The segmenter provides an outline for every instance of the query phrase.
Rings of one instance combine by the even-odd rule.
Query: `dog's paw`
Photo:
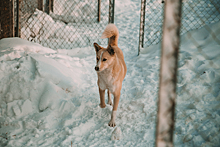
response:
[[[115,121],[111,120],[110,121],[108,124],[108,126],[113,127],[117,126],[116,125]]]
[[[98,105],[102,108],[105,108],[107,106],[104,104],[105,105],[101,104],[100,104]]]
[[[112,106],[113,105],[112,101],[108,101],[107,105],[108,104]]]

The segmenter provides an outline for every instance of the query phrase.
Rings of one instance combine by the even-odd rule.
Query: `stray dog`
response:
[[[99,88],[100,100],[100,106],[101,108],[105,108],[106,104],[105,105],[105,91],[107,88],[108,92],[108,102],[107,104],[112,105],[111,94],[113,94],[114,98],[113,108],[111,116],[111,119],[108,125],[112,127],[116,126],[115,119],[120,97],[120,93],[122,86],[122,82],[125,77],[127,70],[122,50],[118,47],[118,43],[119,33],[117,27],[113,24],[108,24],[101,37],[102,39],[107,38],[109,38],[109,42],[107,48],[104,48],[100,46],[96,43],[94,43],[94,47],[96,52],[97,65],[96,63],[95,69],[97,73],[98,77],[98,81],[97,83]]]

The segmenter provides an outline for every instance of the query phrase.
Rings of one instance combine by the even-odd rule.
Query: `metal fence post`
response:
[[[146,0],[141,0],[141,5],[140,20],[140,24],[139,39],[138,54],[139,56],[140,52],[140,48],[142,47],[143,49],[144,43],[144,32],[145,18],[145,12]]]
[[[3,38],[14,37],[15,33],[14,24],[14,0],[1,0],[1,4],[0,9],[1,13],[0,18],[1,34],[0,39]]]
[[[16,22],[16,26],[15,35],[16,37],[20,37],[20,29],[21,31],[20,24],[20,4],[21,0],[16,0],[16,8],[17,14],[16,19],[17,17]]]
[[[160,75],[159,93],[158,110],[157,117],[156,140],[156,147],[169,147],[173,146],[173,136],[174,124],[175,104],[176,94],[177,72],[178,52],[180,40],[181,11],[181,0],[166,0],[165,5],[163,28],[162,50],[161,54]]]
[[[107,23],[114,23],[114,10],[115,0],[109,0],[109,22]],[[108,45],[109,43],[109,38],[108,40]]]
[[[49,9],[53,12],[54,12],[53,8],[54,10],[54,0],[51,0],[50,6],[51,8]]]
[[[45,11],[48,15],[50,11],[50,9],[49,11],[50,7],[50,0],[46,0],[45,7]]]
[[[114,23],[114,12],[115,4],[115,0],[113,0],[112,7],[112,23]]]
[[[52,8],[53,8],[52,4],[53,6],[53,0],[46,0],[45,7],[45,11],[48,15],[49,14],[51,10],[53,12]]]
[[[43,0],[38,0],[38,9],[42,11],[43,11]]]
[[[109,0],[109,23],[114,23],[114,10],[115,0]]]
[[[98,17],[97,21],[100,22],[101,20],[101,0],[98,0]]]

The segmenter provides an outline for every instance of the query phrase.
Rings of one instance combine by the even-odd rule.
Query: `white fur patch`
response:
[[[101,62],[102,60],[102,56],[104,52],[103,50],[100,56],[99,60],[96,66],[96,67],[100,67]]]

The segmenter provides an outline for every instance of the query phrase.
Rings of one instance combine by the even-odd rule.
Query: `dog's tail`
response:
[[[118,42],[119,34],[117,27],[113,24],[108,24],[105,29],[103,33],[102,34],[101,38],[103,39],[105,38],[109,38],[109,45],[114,46],[118,46]]]

